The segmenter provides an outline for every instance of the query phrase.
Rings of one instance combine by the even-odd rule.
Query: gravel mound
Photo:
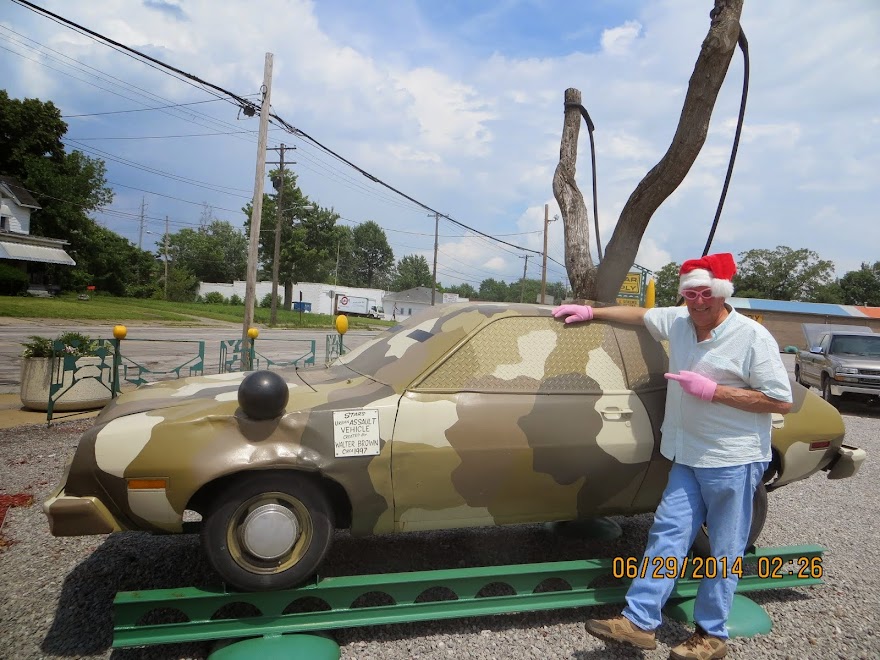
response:
[[[0,536],[8,545],[0,548],[0,657],[21,660],[33,658],[205,658],[215,648],[212,644],[171,645],[111,651],[113,597],[117,591],[188,586],[207,587],[217,583],[194,536],[155,536],[134,532],[82,538],[53,538],[39,506],[59,481],[80,434],[92,421],[74,422],[0,430],[0,494],[33,494],[35,505],[9,508]],[[848,443],[865,448],[870,455],[858,476],[850,480],[829,481],[822,474],[771,493],[768,520],[760,542],[766,546],[817,543],[827,548],[824,560],[825,585],[769,591],[749,595],[767,609],[775,625],[771,634],[731,641],[729,658],[880,658],[880,527],[877,523],[880,494],[880,412],[860,408],[844,414]],[[688,635],[688,629],[668,619],[658,632],[659,649],[642,653],[603,643],[583,633],[584,618],[616,615],[620,606],[609,606],[344,630],[333,633],[345,658],[394,660],[466,658],[483,659],[568,658],[578,660],[606,658],[666,658],[671,648]],[[613,543],[562,538],[540,525],[355,539],[339,532],[322,573],[326,576],[544,561],[640,554],[644,547],[651,516],[617,518],[625,533]]]

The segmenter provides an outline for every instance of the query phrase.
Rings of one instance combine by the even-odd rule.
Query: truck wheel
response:
[[[761,482],[756,489],[753,501],[753,506],[752,519],[747,544],[747,549],[754,545],[762,530],[766,520],[768,504],[768,495],[766,486]],[[691,549],[691,553],[700,557],[707,557],[712,556],[707,527],[704,523],[698,532]]]
[[[808,389],[811,388],[809,384],[804,382],[801,378],[800,369],[800,365],[796,364],[794,369],[795,377],[796,382],[804,387]]]
[[[839,410],[840,404],[840,396],[831,394],[830,378],[824,374],[822,382],[822,396],[824,400]]]
[[[335,525],[333,510],[327,495],[316,480],[296,472],[263,472],[244,475],[220,492],[206,514],[201,537],[203,548],[213,568],[226,582],[243,591],[265,591],[291,588],[303,582],[315,572],[329,548]]]

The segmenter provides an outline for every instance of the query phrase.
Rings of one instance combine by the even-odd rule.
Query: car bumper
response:
[[[66,495],[64,491],[60,490],[43,504],[43,510],[48,518],[51,534],[56,537],[65,536],[75,536],[105,534],[126,529],[113,515],[102,502],[93,496],[79,497]]]
[[[854,476],[859,470],[866,457],[866,450],[846,445],[842,445],[838,451],[837,454],[827,468],[829,479],[839,479],[848,478]]]
[[[873,396],[880,397],[880,387],[876,386],[866,386],[855,384],[841,384],[836,381],[832,381],[830,385],[831,395],[840,396],[847,394],[855,394],[867,396]]]

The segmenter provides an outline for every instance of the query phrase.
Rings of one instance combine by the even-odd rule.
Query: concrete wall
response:
[[[332,306],[334,294],[371,298],[376,301],[376,305],[381,305],[385,290],[353,287],[347,287],[316,283],[301,282],[293,284],[293,301],[298,302],[302,293],[302,302],[311,303],[311,312],[330,315],[333,311]],[[236,281],[231,284],[227,283],[200,283],[198,293],[203,296],[210,292],[219,292],[227,299],[236,294],[243,300],[245,296],[246,281]],[[272,285],[271,281],[261,281],[256,283],[256,291],[257,305],[267,295],[271,293]],[[283,286],[279,286],[279,295],[283,301]],[[388,314],[390,319],[390,310],[386,310]]]

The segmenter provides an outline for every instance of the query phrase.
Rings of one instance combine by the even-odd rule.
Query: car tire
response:
[[[751,524],[746,549],[751,548],[757,540],[765,524],[768,506],[768,493],[765,485],[761,482],[756,489],[753,500],[753,508]],[[695,556],[704,557],[712,556],[711,548],[709,540],[707,527],[704,523],[698,532],[690,552]]]
[[[223,580],[242,591],[266,591],[292,588],[307,580],[317,569],[328,551],[335,526],[333,510],[327,495],[317,480],[308,475],[292,471],[282,472],[262,472],[244,475],[224,486],[206,513],[201,534],[202,545],[210,563]]]
[[[826,374],[822,380],[822,398],[827,402],[839,410],[840,404],[840,396],[832,394],[830,387],[830,379]]]
[[[800,371],[800,365],[795,365],[794,369],[795,379],[797,383],[808,389],[811,388],[809,384],[804,382],[801,378]]]

